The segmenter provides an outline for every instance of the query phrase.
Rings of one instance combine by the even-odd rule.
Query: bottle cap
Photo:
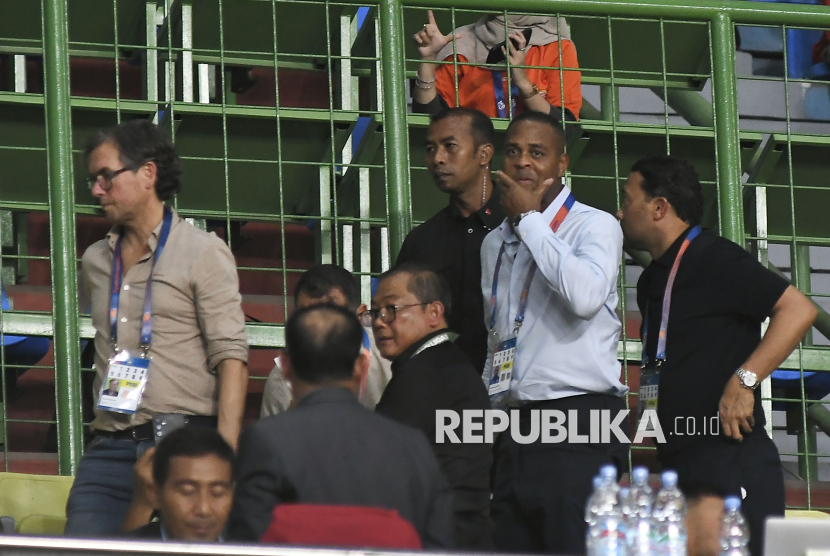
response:
[[[741,501],[739,497],[735,496],[727,496],[724,501],[724,505],[725,511],[730,512],[736,511],[740,509],[741,505]]]
[[[676,471],[672,470],[665,470],[662,474],[662,484],[663,488],[673,488],[677,486],[678,477]]]
[[[603,465],[600,469],[600,474],[603,479],[616,481],[617,474],[617,470],[615,466],[609,464],[607,465]]]
[[[638,466],[633,469],[632,476],[634,482],[638,484],[644,484],[647,482],[649,473],[647,468],[643,466]]]

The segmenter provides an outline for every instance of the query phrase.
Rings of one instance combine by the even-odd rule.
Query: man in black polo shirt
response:
[[[490,177],[489,166],[494,150],[494,129],[489,118],[477,110],[465,108],[451,108],[433,116],[426,140],[427,167],[439,189],[450,195],[450,204],[407,235],[395,264],[414,262],[424,264],[444,277],[449,283],[455,310],[448,315],[450,329],[460,335],[455,343],[470,359],[477,371],[483,372],[487,349],[487,331],[484,325],[482,292],[479,285],[481,272],[480,251],[483,240],[490,231],[501,224],[505,217]]]
[[[637,285],[638,305],[643,316],[644,370],[641,380],[641,397],[646,396],[643,384],[649,369],[658,369],[657,415],[667,442],[658,444],[658,455],[664,467],[677,470],[681,485],[693,490],[703,483],[722,495],[744,495],[743,508],[751,530],[750,550],[753,556],[761,556],[765,517],[784,514],[784,488],[780,460],[776,447],[766,433],[758,386],[792,352],[811,325],[817,313],[810,301],[784,280],[760,265],[749,253],[734,243],[699,229],[703,205],[702,191],[695,169],[685,161],[667,156],[650,156],[635,163],[624,187],[624,201],[618,213],[628,246],[649,252],[654,260],[644,272]],[[761,323],[770,316],[770,325],[761,340]]]

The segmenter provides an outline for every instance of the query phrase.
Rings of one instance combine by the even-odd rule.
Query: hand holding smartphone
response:
[[[498,64],[505,61],[505,54],[503,50],[507,51],[507,40],[506,40],[490,49],[486,62],[488,64]],[[525,39],[525,44],[528,45],[532,34],[532,28],[527,28],[521,31]],[[517,43],[511,39],[507,39],[510,40],[514,49],[518,49],[519,47]]]

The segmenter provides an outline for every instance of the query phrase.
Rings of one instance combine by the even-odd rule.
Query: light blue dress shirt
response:
[[[616,312],[618,301],[617,282],[622,252],[622,231],[616,219],[607,213],[576,201],[555,235],[549,226],[571,191],[565,187],[544,212],[531,214],[520,220],[517,236],[507,219],[486,237],[482,246],[482,288],[485,304],[485,324],[490,330],[492,282],[498,255],[503,242],[506,248],[499,273],[496,311],[496,329],[502,341],[512,334],[522,289],[532,261],[539,267],[530,286],[524,323],[518,335],[510,392],[506,401],[542,400],[597,393],[622,396],[629,390],[619,380],[621,366],[616,357],[621,324]]]

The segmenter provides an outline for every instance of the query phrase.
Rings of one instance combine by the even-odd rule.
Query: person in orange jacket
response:
[[[505,41],[505,23],[503,15],[486,15],[477,22],[457,29],[448,35],[443,35],[436,24],[432,11],[428,11],[428,23],[413,37],[422,61],[419,66],[413,91],[413,111],[434,114],[446,107],[462,106],[479,110],[490,117],[508,117],[507,103],[512,99],[511,114],[527,110],[550,113],[559,119],[578,120],[582,102],[581,79],[575,46],[570,39],[570,31],[564,19],[545,16],[508,16],[507,30],[510,41]],[[510,65],[510,80],[506,71],[477,65],[505,64],[508,56]],[[431,63],[435,61],[453,61],[454,55],[459,65]]]

